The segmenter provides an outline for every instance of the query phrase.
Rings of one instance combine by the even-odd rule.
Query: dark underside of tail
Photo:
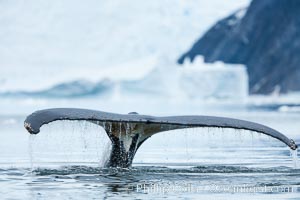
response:
[[[143,115],[140,115],[136,113],[124,114],[117,114],[91,110],[70,108],[56,108],[37,111],[27,117],[24,123],[25,128],[32,134],[36,134],[40,132],[40,127],[46,124],[59,120],[85,120],[103,127],[105,130],[112,143],[112,148],[109,159],[106,165],[108,167],[119,167],[126,168],[131,166],[134,156],[141,144],[154,134],[165,131],[195,127],[214,127],[240,129],[248,130],[258,132],[274,138],[282,142],[288,146],[293,150],[297,149],[295,142],[276,130],[257,123],[237,119],[208,116],[179,116],[159,117]]]

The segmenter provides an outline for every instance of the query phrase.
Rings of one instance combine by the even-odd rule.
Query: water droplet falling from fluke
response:
[[[294,150],[290,150],[293,163],[293,168],[298,169],[299,168],[298,159],[298,149]]]

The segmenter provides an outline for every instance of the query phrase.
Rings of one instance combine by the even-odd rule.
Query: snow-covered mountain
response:
[[[151,57],[167,56],[169,60],[175,60],[184,51],[188,49],[198,36],[220,18],[239,8],[247,6],[250,0],[213,0],[209,1],[199,0],[164,0],[142,1],[134,0],[130,1],[118,0],[90,0],[86,1],[70,0],[37,1],[33,0],[12,0],[8,1],[0,1],[0,92],[43,90],[62,83],[83,80],[98,82],[105,78],[112,80],[135,80],[143,77],[152,69],[153,65]]]

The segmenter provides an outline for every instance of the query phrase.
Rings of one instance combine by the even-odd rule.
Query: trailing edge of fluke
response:
[[[102,126],[105,130],[112,143],[112,148],[109,159],[106,164],[106,167],[121,167],[125,168],[131,166],[134,156],[136,152],[143,142],[153,135],[160,132],[171,130],[198,127],[211,127],[228,128],[249,130],[261,133],[274,138],[284,143],[292,150],[296,150],[297,146],[294,141],[283,134],[269,127],[256,123],[248,121],[229,118],[209,116],[177,116],[159,117],[144,115],[140,115],[136,113],[122,114],[117,114],[99,111],[73,108],[54,108],[37,111],[27,117],[24,123],[24,127],[32,134],[36,134],[40,132],[40,127],[49,123],[60,120],[84,120]]]

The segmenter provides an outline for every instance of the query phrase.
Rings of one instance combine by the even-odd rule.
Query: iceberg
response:
[[[198,57],[194,63],[185,63],[183,67],[171,62],[167,60],[160,59],[157,65],[150,73],[140,80],[126,81],[121,82],[119,86],[120,87],[118,91],[122,93],[121,96],[128,97],[132,97],[136,98],[142,95],[159,97],[164,98],[189,99],[201,100],[214,99],[227,99],[237,101],[245,101],[248,96],[248,78],[245,66],[241,65],[225,64],[221,62],[211,63],[209,64],[204,62],[202,57]]]

